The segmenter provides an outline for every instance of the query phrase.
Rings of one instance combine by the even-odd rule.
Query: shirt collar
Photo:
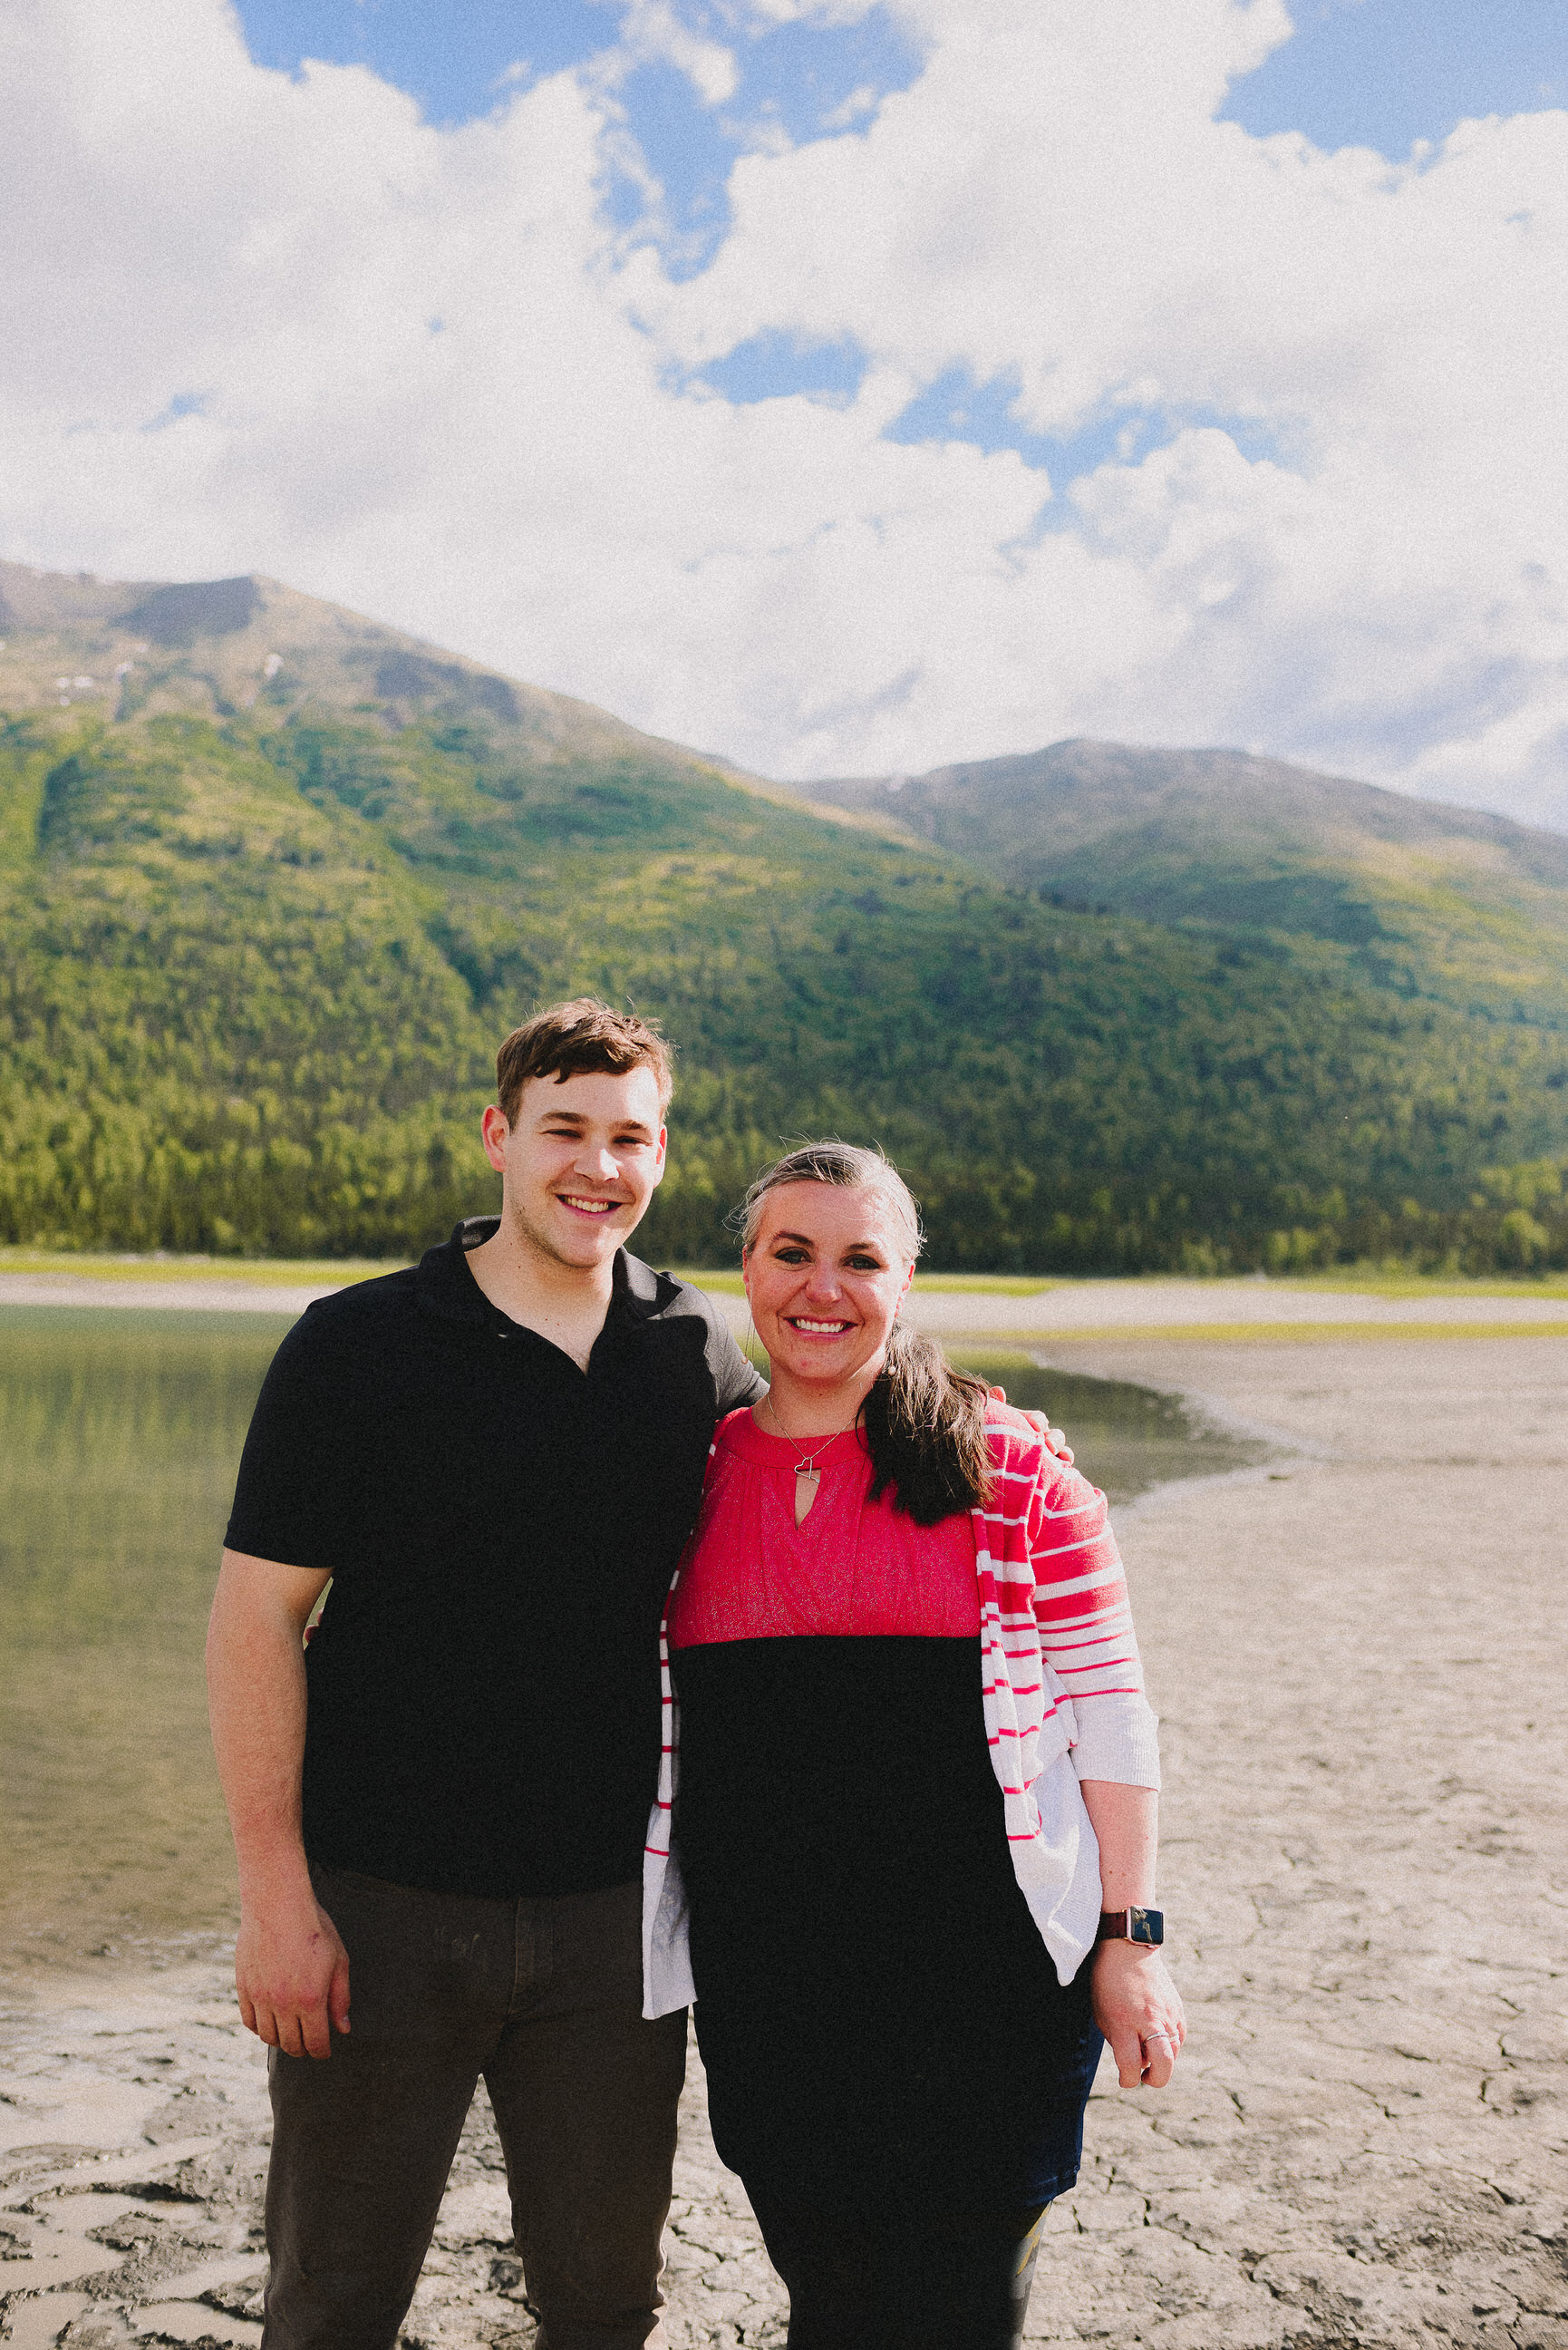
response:
[[[494,1236],[501,1223],[497,1214],[460,1220],[446,1242],[424,1253],[418,1268],[417,1293],[421,1308],[450,1321],[489,1329],[504,1318],[480,1289],[465,1262],[468,1253]],[[668,1274],[658,1273],[623,1249],[617,1250],[612,1271],[612,1293],[608,1317],[648,1321],[665,1312],[680,1294],[680,1284]]]

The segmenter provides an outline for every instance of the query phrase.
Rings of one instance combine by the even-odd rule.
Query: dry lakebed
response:
[[[1167,1765],[1162,1896],[1191,2039],[1169,2092],[1126,2094],[1101,2072],[1078,2189],[1051,2210],[1026,2338],[1193,2350],[1412,2350],[1428,2343],[1568,2350],[1568,1813],[1563,1773],[1568,1613],[1568,1341],[1553,1334],[1451,1336],[1451,1326],[1344,1333],[1030,1333],[1033,1358],[1072,1395],[1087,1377],[1182,1397],[1243,1441],[1220,1471],[1158,1484],[1117,1510]],[[260,2202],[268,2127],[263,2053],[238,2027],[214,1916],[187,1939],[111,1935],[100,1955],[16,1928],[0,2055],[0,2339],[16,2345],[259,2343]],[[670,2335],[677,2345],[781,2345],[784,2309],[739,2184],[711,2152],[694,2052],[669,2240]],[[508,2233],[501,2159],[482,2095],[470,2121],[403,2341],[412,2345],[524,2345],[535,2337]],[[21,1754],[23,1854],[43,1852],[54,1826]],[[107,1898],[108,1857],[71,1892],[84,1918]],[[147,1901],[179,1901],[175,1831],[167,1885]]]

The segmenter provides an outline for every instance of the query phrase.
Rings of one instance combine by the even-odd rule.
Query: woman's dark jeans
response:
[[[748,2179],[746,2185],[772,2260],[791,2295],[788,2350],[1015,2350],[1022,2338],[1044,2206],[981,2212],[798,2202]]]

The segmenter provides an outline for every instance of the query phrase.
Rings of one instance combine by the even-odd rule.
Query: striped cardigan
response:
[[[980,1681],[984,1723],[1017,1881],[1065,1984],[1094,1943],[1100,1906],[1098,1850],[1077,1783],[1082,1777],[1158,1786],[1157,1725],[1146,1700],[1122,1566],[1102,1493],[1049,1451],[1028,1420],[994,1404],[987,1410],[993,1486],[987,1503],[971,1513],[981,1604]],[[645,2015],[657,2017],[694,1998],[688,1944],[686,1898],[670,1831],[679,1771],[679,1718],[670,1673],[668,1599],[659,1634],[663,1730],[659,1778],[645,1851],[643,1914]],[[896,1783],[898,1757],[888,1755],[888,1782]]]

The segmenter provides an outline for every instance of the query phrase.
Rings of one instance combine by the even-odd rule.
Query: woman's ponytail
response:
[[[884,1368],[866,1397],[860,1416],[873,1463],[872,1502],[891,1487],[895,1506],[924,1527],[982,1503],[990,1493],[991,1464],[985,1421],[988,1389],[982,1381],[952,1367],[935,1340],[896,1324],[888,1343]]]

